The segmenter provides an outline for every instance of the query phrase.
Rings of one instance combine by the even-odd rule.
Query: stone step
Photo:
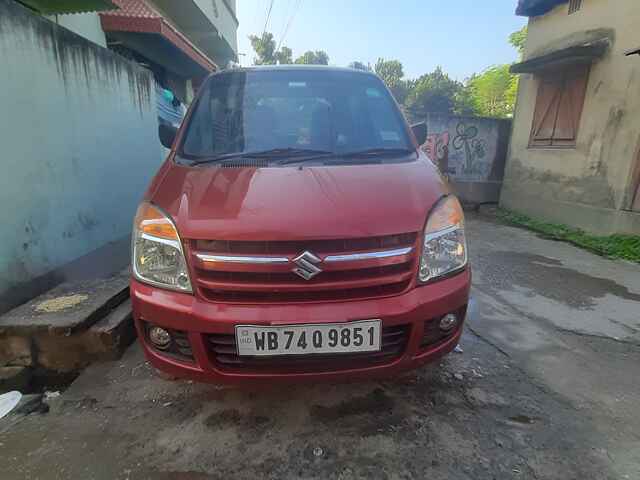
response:
[[[136,332],[132,316],[131,300],[128,299],[110,313],[99,322],[95,324],[88,330],[87,335],[96,339],[103,348],[99,356],[98,360],[115,360],[119,358],[127,347],[136,339]]]
[[[5,393],[12,390],[25,391],[31,381],[32,375],[32,369],[28,367],[18,366],[0,366],[0,394]]]
[[[0,343],[3,337],[28,337],[45,332],[50,335],[68,336],[84,331],[102,319],[129,297],[129,271],[124,271],[119,274],[105,279],[97,279],[80,283],[64,283],[20,306],[0,316]]]
[[[76,333],[68,336],[50,335],[46,332],[36,333],[33,338],[36,355],[35,361],[38,367],[47,371],[64,372],[71,372],[81,369],[94,362],[118,359],[124,351],[134,340],[136,335],[131,313],[131,302],[128,298],[100,320],[85,331]]]
[[[2,372],[5,378],[3,382],[9,384],[9,378],[23,379],[24,371],[18,372],[18,368],[23,368],[39,377],[61,374],[65,375],[78,371],[93,362],[118,358],[135,337],[135,331],[131,315],[131,303],[129,297],[129,272],[125,271],[110,278],[94,280],[82,283],[65,283],[0,317],[0,366],[9,368]]]

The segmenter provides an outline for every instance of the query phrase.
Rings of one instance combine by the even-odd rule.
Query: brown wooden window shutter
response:
[[[580,10],[582,5],[582,0],[571,0],[569,1],[569,5],[568,14],[570,15]]]
[[[577,136],[586,90],[589,69],[589,65],[579,65],[564,70],[544,73],[539,76],[539,84],[530,141],[530,147],[575,147]]]

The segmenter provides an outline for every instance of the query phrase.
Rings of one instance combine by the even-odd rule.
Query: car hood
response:
[[[172,216],[182,237],[192,239],[247,240],[294,240],[352,238],[387,235],[418,231],[423,229],[427,214],[436,201],[449,190],[433,164],[421,157],[416,161],[392,164],[257,168],[187,167],[167,161],[150,188],[146,197]]]

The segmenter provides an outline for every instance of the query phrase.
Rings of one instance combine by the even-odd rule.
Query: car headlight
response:
[[[428,218],[424,233],[424,239],[418,279],[422,282],[426,282],[462,269],[467,265],[467,249],[464,228],[464,217],[461,205],[455,196],[448,196],[441,199],[434,208]]]
[[[135,278],[146,283],[165,288],[186,292],[192,292],[187,266],[181,242],[176,228],[171,218],[156,207],[146,201],[139,206],[134,222],[133,231],[132,265]]]

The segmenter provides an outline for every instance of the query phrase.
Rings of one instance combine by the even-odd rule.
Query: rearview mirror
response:
[[[178,129],[170,125],[164,124],[160,124],[158,128],[158,132],[161,144],[168,149],[171,149],[177,134]]]
[[[420,146],[426,142],[427,138],[427,126],[426,122],[418,122],[420,123],[412,124],[411,128],[415,137],[417,141]]]

